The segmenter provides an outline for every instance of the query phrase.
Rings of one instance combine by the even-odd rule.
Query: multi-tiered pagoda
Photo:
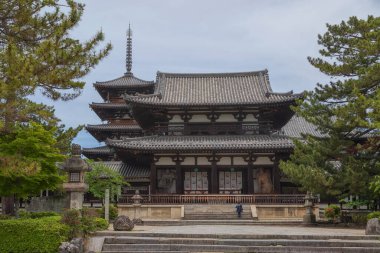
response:
[[[300,138],[302,133],[319,134],[311,124],[296,116],[290,108],[301,94],[272,92],[267,70],[237,73],[183,74],[158,72],[155,81],[145,81],[134,77],[131,71],[132,63],[131,32],[129,28],[127,43],[127,71],[122,77],[106,82],[98,82],[93,84],[105,102],[89,105],[106,124],[98,125],[87,125],[87,129],[99,142],[105,142],[107,146],[96,148],[84,149],[83,154],[89,158],[104,160],[105,164],[120,171],[134,186],[153,194],[250,194],[291,193],[297,190],[281,173],[278,166],[281,159],[287,159],[293,148],[292,138]]]

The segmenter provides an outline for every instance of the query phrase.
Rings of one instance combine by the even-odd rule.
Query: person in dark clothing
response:
[[[237,215],[238,213],[238,218],[241,218],[241,213],[243,212],[243,208],[241,204],[242,203],[238,203],[235,207],[236,209]]]

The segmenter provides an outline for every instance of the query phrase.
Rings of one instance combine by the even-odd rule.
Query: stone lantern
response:
[[[66,183],[63,183],[63,189],[69,193],[70,199],[70,204],[69,209],[81,209],[83,205],[84,194],[88,189],[88,185],[84,181],[84,175],[86,171],[90,171],[90,167],[81,157],[81,146],[73,143],[72,148],[71,157],[66,160],[63,164],[62,167],[63,170],[68,173],[68,179]]]
[[[316,217],[314,213],[313,212],[313,205],[314,207],[313,199],[314,199],[311,193],[309,192],[308,191],[305,197],[305,202],[304,206],[306,210],[306,212],[304,216],[303,217],[303,223],[306,224],[312,224],[316,223]]]

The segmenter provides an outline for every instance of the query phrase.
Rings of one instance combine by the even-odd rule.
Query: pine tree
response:
[[[66,101],[71,100],[79,96],[84,85],[82,78],[107,55],[111,49],[111,45],[107,43],[103,49],[98,48],[104,37],[103,32],[98,32],[89,40],[82,42],[70,36],[70,32],[77,26],[83,14],[84,5],[71,0],[62,1],[54,0],[10,0],[0,2],[0,138],[9,142],[17,136],[17,131],[21,125],[32,127],[32,122],[36,122],[44,127],[46,131],[51,132],[56,140],[54,145],[62,152],[67,152],[71,140],[81,128],[65,128],[54,115],[54,108],[32,101],[30,97],[39,93],[53,100],[61,100]],[[34,162],[30,163],[21,156],[0,150],[2,154],[7,154],[8,158],[27,169],[29,165],[33,166]],[[11,174],[1,174],[0,185],[4,185],[8,179],[5,175],[11,176]],[[0,196],[12,195],[12,193],[1,188]],[[21,159],[19,161],[13,160],[17,158]],[[20,183],[17,187],[23,187]],[[3,169],[0,173],[4,173]]]
[[[295,141],[295,149],[289,161],[280,163],[281,169],[296,183],[300,185],[303,189],[332,196],[343,197],[349,195],[360,195],[368,199],[373,197],[368,187],[374,176],[380,173],[379,153],[380,143],[379,134],[380,122],[380,17],[369,16],[365,21],[354,16],[336,25],[327,24],[327,33],[318,36],[318,44],[322,47],[320,52],[321,57],[316,58],[308,57],[309,63],[331,78],[328,84],[318,84],[314,90],[306,93],[304,101],[299,101],[299,106],[294,108],[297,113],[316,126],[326,137],[320,138],[306,135],[304,141]]]

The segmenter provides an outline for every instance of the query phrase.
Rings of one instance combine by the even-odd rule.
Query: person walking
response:
[[[238,214],[238,218],[241,218],[241,213],[243,212],[243,208],[240,202],[235,206],[236,210],[237,214]]]

